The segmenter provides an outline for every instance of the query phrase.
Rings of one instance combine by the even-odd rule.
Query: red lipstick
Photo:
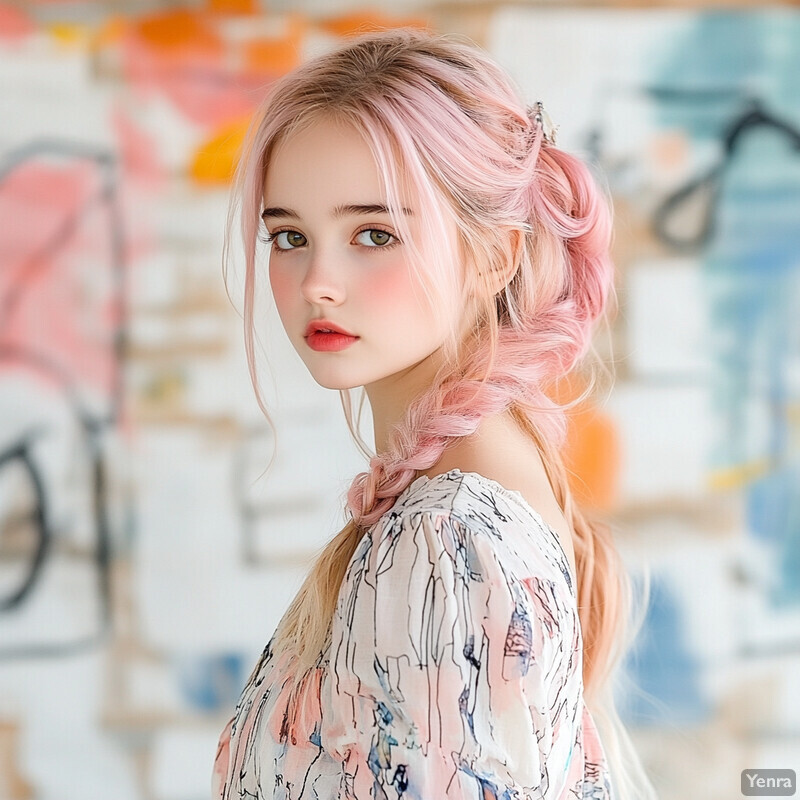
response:
[[[311,348],[318,351],[339,351],[349,346],[359,338],[329,320],[323,319],[317,319],[311,321],[307,327],[305,334],[306,341]]]

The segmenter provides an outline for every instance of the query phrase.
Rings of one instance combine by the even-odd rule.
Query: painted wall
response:
[[[321,19],[297,13],[256,13],[245,3],[112,15],[94,3],[60,12],[55,4],[0,8],[0,457],[0,798],[206,798],[215,744],[246,676],[299,585],[312,553],[342,525],[344,492],[365,461],[349,438],[337,395],[314,384],[288,342],[268,297],[264,297],[265,389],[279,436],[276,443],[253,398],[243,354],[240,319],[224,293],[221,258],[230,170],[248,115],[273,78],[370,17],[364,14]],[[585,482],[584,496],[613,522],[624,557],[638,582],[651,573],[651,603],[627,670],[642,692],[621,692],[620,703],[664,799],[737,797],[742,768],[799,766],[797,670],[800,663],[800,503],[798,468],[800,369],[800,117],[796,76],[800,52],[800,14],[793,12],[589,11],[499,7],[490,13],[428,17],[440,30],[469,30],[513,73],[530,102],[541,98],[559,127],[559,143],[594,162],[615,200],[618,310],[608,339],[597,342],[618,375],[610,395],[576,416],[569,454]]]

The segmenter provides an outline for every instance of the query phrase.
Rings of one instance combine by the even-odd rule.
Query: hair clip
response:
[[[541,101],[536,101],[533,106],[529,109],[529,115],[542,129],[544,138],[550,145],[556,145],[556,135],[559,126],[553,124],[552,120],[546,111]]]

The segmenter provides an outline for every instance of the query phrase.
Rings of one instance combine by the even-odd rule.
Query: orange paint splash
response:
[[[428,21],[420,17],[406,17],[388,16],[372,10],[355,12],[332,16],[320,22],[319,27],[323,30],[334,35],[345,37],[370,32],[402,27],[411,27],[429,31],[432,27]]]
[[[195,183],[202,186],[224,185],[230,182],[240,155],[244,139],[250,120],[249,116],[231,125],[225,126],[210,139],[204,143],[195,155],[190,166],[190,176]]]
[[[233,14],[254,15],[260,10],[255,0],[207,0],[206,6],[210,12],[229,15]]]
[[[145,98],[154,92],[165,95],[188,119],[204,127],[218,128],[252,112],[263,95],[265,85],[298,63],[301,38],[307,26],[296,15],[287,17],[286,33],[273,38],[254,37],[243,42],[227,43],[219,31],[219,14],[207,11],[192,11],[183,9],[150,15],[132,24],[122,37],[121,62],[125,77]]]
[[[564,453],[565,463],[569,473],[570,488],[579,504],[585,507],[606,511],[613,510],[618,502],[618,488],[621,460],[621,446],[618,433],[611,418],[600,410],[591,400],[587,400],[568,411],[568,430]],[[585,387],[580,378],[572,375],[564,378],[552,395],[559,403],[565,403],[577,397]]]

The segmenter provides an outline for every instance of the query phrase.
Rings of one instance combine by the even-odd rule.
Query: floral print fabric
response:
[[[574,579],[558,538],[522,496],[479,474],[452,470],[432,478],[421,476],[400,495],[392,509],[370,528],[353,555],[340,590],[329,643],[302,689],[295,725],[289,725],[284,684],[288,667],[266,646],[220,739],[213,771],[213,800],[318,800],[567,800],[612,800],[610,774],[594,722],[583,700],[581,638]]]

